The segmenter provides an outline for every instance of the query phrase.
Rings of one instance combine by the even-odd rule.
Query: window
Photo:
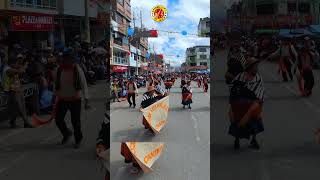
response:
[[[195,56],[191,56],[190,59],[190,61],[195,61],[196,57]]]
[[[200,62],[200,66],[207,66],[207,62]]]
[[[310,4],[308,3],[300,3],[299,6],[299,13],[308,14],[310,13]]]
[[[195,53],[195,49],[193,47],[191,50],[190,48],[190,53]]]
[[[128,12],[131,12],[131,5],[128,3],[127,2],[125,7]]]
[[[296,8],[296,3],[291,3],[293,2],[289,3],[288,4],[288,8],[287,6],[288,10],[288,15],[295,15],[296,14],[296,10],[297,6]]]
[[[115,21],[120,25],[118,26],[122,26],[123,20],[122,16],[117,13],[115,15]]]
[[[200,55],[200,59],[207,59],[207,55]]]
[[[196,66],[196,63],[190,63],[190,66]]]
[[[117,0],[117,2],[123,6],[124,6],[124,0]]]
[[[256,7],[257,11],[257,15],[273,15],[275,12],[274,4],[262,4],[264,5],[259,5]]]
[[[199,48],[199,52],[207,52],[207,49],[205,48]]]
[[[11,6],[14,7],[18,6],[19,7],[35,8],[42,9],[56,9],[57,7],[57,0],[11,0]]]

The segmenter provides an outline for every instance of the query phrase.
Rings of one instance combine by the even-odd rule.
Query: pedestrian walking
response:
[[[182,90],[182,104],[184,109],[186,105],[187,106],[188,106],[189,109],[191,109],[192,98],[192,94],[191,81],[188,81],[187,83],[183,85]]]
[[[65,49],[63,57],[63,60],[58,68],[55,83],[55,93],[58,101],[57,105],[56,114],[56,124],[58,128],[63,136],[62,144],[66,144],[72,135],[71,130],[67,126],[65,120],[65,116],[68,110],[71,112],[71,120],[74,131],[75,143],[75,148],[79,148],[82,140],[83,136],[81,128],[81,91],[85,101],[85,108],[88,109],[89,107],[89,99],[87,83],[83,72],[80,66],[76,62],[76,60],[71,49]]]
[[[261,115],[264,98],[264,89],[263,82],[261,77],[258,73],[258,61],[254,58],[250,58],[247,62],[245,68],[245,72],[239,74],[233,81],[230,94],[230,98],[229,102],[231,107],[229,112],[231,124],[229,128],[229,134],[235,138],[234,145],[234,149],[237,150],[240,148],[240,139],[244,138],[247,139],[251,139],[249,147],[255,149],[259,149],[260,147],[255,136],[265,130],[264,129]]]
[[[135,80],[132,79],[134,78],[130,78],[127,84],[127,88],[128,94],[127,98],[129,105],[130,108],[133,104],[133,108],[137,107],[136,106],[136,101],[137,89],[138,91],[137,85],[135,81]],[[131,103],[131,99],[132,97],[132,101]]]

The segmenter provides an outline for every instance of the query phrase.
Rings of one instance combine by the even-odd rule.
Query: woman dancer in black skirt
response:
[[[240,147],[240,139],[244,138],[249,140],[251,136],[250,148],[255,149],[259,149],[260,147],[256,139],[256,135],[264,130],[263,124],[261,116],[263,102],[264,96],[264,88],[261,76],[258,73],[258,61],[254,58],[249,58],[245,65],[245,72],[241,73],[233,80],[230,95],[230,104],[231,108],[229,113],[230,117],[231,123],[229,130],[229,134],[235,138],[234,147],[237,151]]]

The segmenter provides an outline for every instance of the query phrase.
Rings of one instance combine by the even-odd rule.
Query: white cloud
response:
[[[143,23],[147,28],[160,30],[158,38],[149,38],[149,48],[152,49],[154,44],[156,52],[164,54],[166,60],[170,60],[171,63],[176,66],[181,64],[181,63],[185,62],[185,52],[187,48],[198,45],[210,45],[210,41],[209,38],[200,38],[194,35],[184,36],[178,33],[184,30],[191,34],[197,34],[197,28],[200,18],[207,17],[210,15],[210,0],[181,0],[175,5],[169,4],[169,0],[132,0],[131,2],[132,10],[135,14],[136,18],[139,14],[141,9],[142,15]],[[154,6],[159,4],[163,5],[168,8],[168,19],[161,23],[157,23],[152,20],[151,15],[151,10]],[[168,31],[179,32],[177,33],[169,34],[161,31]],[[175,41],[170,41],[170,38],[175,38]],[[141,25],[136,22],[139,26]]]

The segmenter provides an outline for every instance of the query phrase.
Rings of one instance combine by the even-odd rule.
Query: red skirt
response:
[[[145,127],[145,129],[151,129],[151,127],[145,118],[146,117],[143,117],[143,121],[142,122]]]
[[[131,162],[135,164],[138,164],[136,160],[134,159],[133,155],[130,151],[126,144],[125,143],[121,143],[121,155],[124,156],[126,164],[127,163],[131,163]]]

